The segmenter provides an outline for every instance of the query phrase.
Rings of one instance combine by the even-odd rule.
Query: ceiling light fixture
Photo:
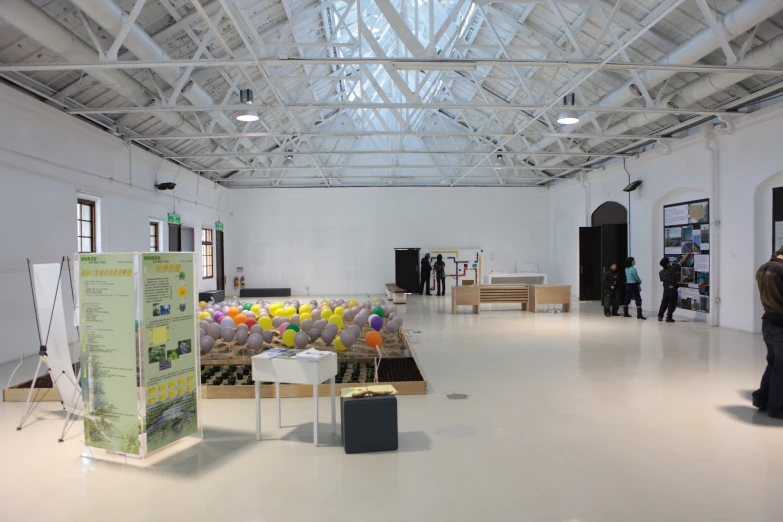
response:
[[[569,125],[577,124],[580,120],[577,114],[574,110],[563,109],[560,113],[557,120],[558,124]],[[575,97],[574,93],[570,93],[564,97],[563,102],[564,107],[575,106]]]
[[[248,122],[254,122],[259,120],[259,116],[257,111],[253,110],[248,110],[242,111],[236,116],[237,121]],[[250,89],[241,89],[240,92],[240,103],[248,105],[253,105],[253,91]]]
[[[476,63],[470,62],[429,61],[428,61],[411,61],[407,62],[393,62],[392,64],[395,69],[404,71],[409,70],[415,71],[419,70],[438,71],[476,71],[478,67]]]
[[[503,156],[501,153],[497,153],[495,158],[494,161],[494,166],[497,167],[501,167],[505,166],[505,164],[503,160]]]
[[[293,159],[293,155],[289,154],[286,154],[284,161],[282,162],[282,166],[288,168],[293,167],[294,165]]]

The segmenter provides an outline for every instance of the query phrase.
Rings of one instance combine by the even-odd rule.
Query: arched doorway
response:
[[[596,208],[591,217],[592,227],[580,227],[580,244],[579,248],[580,262],[580,284],[579,297],[581,301],[602,300],[601,277],[610,262],[616,262],[623,275],[622,267],[628,251],[627,224],[627,210],[623,205],[609,200]],[[625,293],[623,285],[621,293]]]

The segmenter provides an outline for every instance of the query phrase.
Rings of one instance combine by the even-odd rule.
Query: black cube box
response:
[[[341,398],[342,438],[345,452],[347,454],[398,450],[397,396],[389,396],[373,396],[357,398],[345,397]]]

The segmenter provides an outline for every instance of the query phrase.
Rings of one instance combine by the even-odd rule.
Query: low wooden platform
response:
[[[520,304],[522,311],[528,310],[530,296],[529,285],[522,284],[520,285],[487,285],[465,286],[456,286],[452,287],[452,314],[456,314],[456,306],[472,306],[475,314],[480,314],[480,305],[492,303],[503,304]]]
[[[572,294],[570,285],[530,285],[530,311],[537,314],[539,305],[562,305],[562,310],[565,314],[571,311],[571,306]]]

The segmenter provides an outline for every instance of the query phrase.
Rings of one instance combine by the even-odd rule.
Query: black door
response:
[[[194,229],[190,227],[181,226],[181,252],[195,252],[195,242]]]
[[[214,263],[215,267],[216,287],[217,290],[225,290],[224,260],[223,231],[217,230],[215,233],[215,259]]]
[[[182,251],[181,246],[181,229],[180,225],[170,224],[168,226],[168,232],[169,246],[168,250],[171,252],[178,252]]]
[[[417,293],[419,286],[419,248],[399,248],[395,250],[395,284],[408,292]]]
[[[579,297],[580,301],[601,301],[601,227],[580,227],[579,232],[579,259],[580,265],[579,288]]]

